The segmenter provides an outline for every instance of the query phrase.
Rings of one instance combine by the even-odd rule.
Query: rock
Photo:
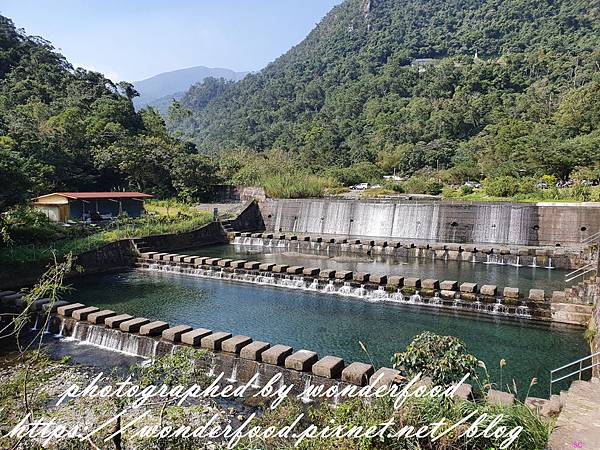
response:
[[[515,397],[514,394],[509,393],[492,389],[490,389],[487,394],[487,403],[494,404],[502,406],[513,406]]]

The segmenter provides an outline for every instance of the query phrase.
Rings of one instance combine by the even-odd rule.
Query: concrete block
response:
[[[302,236],[300,240],[307,242],[311,241],[311,237],[309,236]]]
[[[477,287],[478,287],[477,283],[462,283],[460,286],[460,292],[463,293],[477,293]]]
[[[487,394],[486,399],[488,403],[503,406],[513,406],[515,398],[514,394],[506,392],[490,389]]]
[[[44,305],[48,304],[51,300],[47,298],[42,298],[36,300],[32,302],[31,307],[32,311],[38,311],[42,310]]]
[[[184,262],[184,259],[190,255],[176,255],[173,259],[174,262],[178,262],[180,263]]]
[[[319,275],[320,271],[320,269],[318,268],[304,268],[303,271],[303,275],[315,277]]]
[[[442,289],[440,292],[440,296],[445,299],[454,299],[457,293],[457,291],[455,290],[446,290]]]
[[[248,260],[235,260],[230,263],[230,267],[234,269],[238,269],[243,268],[247,261]]]
[[[194,255],[192,256],[186,256],[183,260],[184,264],[185,263],[193,264],[197,258],[201,258],[198,256]]]
[[[503,291],[503,296],[506,298],[510,298],[515,299],[519,298],[519,292],[520,294],[519,288],[507,287],[505,287]]]
[[[216,351],[221,349],[221,346],[224,341],[232,336],[232,334],[227,332],[216,332],[201,338],[200,344],[202,348],[204,348]]]
[[[57,311],[58,315],[66,317],[70,317],[75,310],[84,308],[86,307],[84,304],[80,303],[70,303],[70,304],[62,306],[57,308]]]
[[[379,247],[386,247],[388,246],[388,242],[384,240],[379,240],[375,242],[375,245]]]
[[[286,272],[289,274],[293,274],[295,275],[302,274],[304,267],[302,266],[291,266],[289,267],[288,267]]]
[[[276,365],[283,365],[287,357],[292,354],[293,348],[288,346],[277,344],[264,351],[262,354],[262,361],[269,364]]]
[[[244,264],[244,268],[248,270],[258,270],[261,264],[260,262],[256,261],[249,261],[251,262],[247,262]]]
[[[87,319],[89,323],[94,323],[100,325],[102,325],[106,319],[110,318],[108,317],[113,317],[117,315],[117,313],[110,309],[102,309],[102,310],[94,312],[89,315]]]
[[[134,333],[138,332],[143,325],[150,323],[150,320],[145,318],[134,318],[127,321],[122,322],[119,326],[120,330],[125,332]]]
[[[472,385],[466,383],[462,383],[455,392],[454,397],[455,398],[462,400],[469,400],[469,401],[473,400]]]
[[[542,248],[536,248],[535,251],[535,256],[547,256],[548,254],[548,249]]]
[[[195,258],[193,263],[195,267],[198,267],[204,265],[210,265],[206,263],[208,262],[207,261],[212,258],[204,256],[202,257],[197,257]]]
[[[204,328],[194,329],[194,330],[183,333],[180,337],[182,343],[194,346],[200,346],[202,338],[211,334],[212,331]]]
[[[246,359],[256,361],[261,361],[261,357],[263,352],[269,348],[270,348],[270,344],[265,342],[259,341],[255,341],[241,348],[240,353],[240,357]]]
[[[155,253],[152,255],[152,259],[155,260],[161,260],[162,258],[162,256],[169,254],[164,252],[158,252],[160,253]]]
[[[313,364],[312,368],[312,373],[317,376],[325,378],[334,379],[339,378],[344,368],[344,359],[334,356],[326,356]]]
[[[133,319],[133,316],[126,314],[119,314],[121,315],[112,316],[105,319],[105,327],[106,325],[109,329],[110,328],[118,329],[122,323],[127,321]]]
[[[436,290],[440,288],[439,281],[440,280],[434,279],[425,279],[423,280],[422,281],[421,286],[423,289]]]
[[[493,253],[493,249],[492,247],[484,246],[480,248],[479,251],[486,254],[490,254]]]
[[[369,281],[370,274],[365,272],[357,272],[353,274],[353,280],[358,282],[360,283],[364,283]]]
[[[276,265],[272,267],[272,272],[277,273],[286,273],[287,270],[289,266],[287,265]]]
[[[552,302],[555,303],[565,303],[567,299],[567,296],[565,291],[553,291],[552,296]]]
[[[389,277],[388,278],[388,284],[396,286],[400,288],[401,287],[404,285],[404,277],[400,276],[391,276]]]
[[[319,274],[320,278],[324,278],[328,279],[335,278],[336,271],[334,270],[328,270],[330,269],[325,270],[321,269]]]
[[[440,283],[440,289],[443,290],[454,291],[458,290],[458,282],[453,280],[445,280]]]
[[[286,368],[304,372],[310,370],[314,364],[318,359],[317,353],[311,351],[305,350],[299,350],[288,356],[285,360],[285,366]]]
[[[74,319],[79,320],[86,320],[89,315],[90,314],[95,312],[100,311],[100,308],[94,307],[88,307],[79,309],[73,311],[72,316]]]
[[[497,296],[497,286],[495,285],[482,285],[480,289],[480,294],[484,296],[495,297]]]
[[[169,328],[169,324],[163,321],[155,321],[144,325],[139,328],[139,334],[143,336],[156,336],[160,335],[165,330]]]
[[[383,285],[387,284],[388,279],[387,275],[379,274],[372,274],[370,277],[369,281],[374,284]]]
[[[374,369],[372,365],[358,362],[353,362],[343,370],[341,376],[341,380],[348,383],[356,385],[363,386],[367,384],[369,379],[374,373]]]
[[[530,289],[529,292],[529,299],[536,302],[544,302],[545,300],[545,291],[542,289]]]
[[[345,280],[351,280],[352,278],[353,272],[349,271],[336,271],[335,273],[335,277],[336,279]]]
[[[220,267],[229,267],[231,263],[233,260],[228,258],[224,258],[217,261],[217,265]]]
[[[159,252],[144,252],[140,254],[140,258],[141,257],[145,259],[152,259],[153,255],[157,254]]]
[[[218,265],[218,261],[219,262],[221,258],[207,258],[205,261],[205,265],[214,266]]]
[[[273,263],[263,263],[259,265],[259,271],[263,271],[268,272],[272,271],[272,270],[275,266],[275,264]]]
[[[242,348],[252,342],[252,338],[246,336],[240,335],[236,335],[232,337],[223,341],[221,347],[222,351],[230,353],[234,353],[239,354]]]
[[[421,284],[421,279],[419,278],[412,277],[408,277],[404,279],[404,287],[420,288]]]
[[[48,303],[42,306],[42,311],[46,312],[50,311],[51,312],[56,312],[59,307],[64,306],[69,304],[69,303],[65,301],[60,300],[55,302],[53,303],[55,304]]]
[[[379,369],[370,377],[369,384],[376,388],[382,386],[390,386],[394,381],[399,374],[400,376],[400,371],[393,369],[383,367]]]
[[[6,291],[0,291],[0,299],[7,296],[16,294],[17,292],[9,290],[4,290]]]
[[[460,252],[462,249],[461,245],[456,243],[450,243],[446,244],[446,249],[450,251]]]
[[[188,325],[178,325],[173,327],[166,329],[162,331],[162,338],[168,341],[173,342],[181,342],[181,336],[185,333],[192,331],[192,327]]]

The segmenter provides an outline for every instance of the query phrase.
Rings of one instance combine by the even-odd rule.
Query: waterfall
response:
[[[534,256],[533,258],[532,265],[531,263],[530,267],[535,268],[537,268],[538,267],[537,262],[537,256]]]
[[[315,278],[308,287],[307,289],[314,291],[318,290],[318,285],[319,287],[318,281],[319,280]]]
[[[335,292],[335,288],[333,280],[330,280],[327,285],[323,288],[323,292],[327,293],[331,293]]]
[[[517,267],[522,267],[522,265],[520,263],[520,256],[516,256],[516,263],[512,266],[519,268]]]
[[[338,291],[339,294],[344,295],[351,295],[352,293],[352,289],[350,283],[351,282],[344,282],[344,284]]]
[[[549,269],[553,269],[554,267],[552,265],[552,257],[549,257],[548,260],[548,265],[544,268]]]
[[[252,387],[258,389],[261,387],[260,380],[260,363],[257,363],[257,364],[255,372],[255,380],[253,384],[252,383]]]
[[[59,331],[60,332],[56,335],[54,336],[58,337],[63,337],[64,335],[64,331],[66,322],[64,319],[61,323]],[[46,328],[45,333],[50,333],[50,320],[49,320]]]
[[[39,320],[39,315],[36,315],[36,319],[34,325],[32,329],[34,331],[38,330]]]
[[[441,300],[439,296],[439,293],[436,292],[433,297],[429,300],[429,303],[435,306],[441,306],[442,304]]]
[[[239,360],[235,359],[233,364],[231,376],[226,380],[232,383],[235,383],[237,380],[238,365],[238,361]]]
[[[302,392],[301,397],[301,401],[305,404],[307,404],[313,402],[309,394],[311,386],[312,375],[307,375],[305,381],[304,391]]]

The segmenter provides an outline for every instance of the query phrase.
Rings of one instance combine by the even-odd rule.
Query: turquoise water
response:
[[[71,300],[112,309],[118,312],[167,321],[173,325],[184,323],[194,326],[248,335],[257,340],[290,345],[296,349],[304,348],[316,351],[320,356],[333,355],[342,357],[347,361],[373,361],[376,366],[389,366],[391,354],[403,350],[416,334],[428,330],[440,334],[457,336],[465,342],[470,352],[485,361],[495,383],[500,381],[499,362],[503,357],[508,363],[503,372],[504,384],[514,381],[521,392],[526,391],[532,377],[538,378],[539,384],[532,389],[535,394],[548,396],[548,371],[588,354],[582,331],[556,327],[552,329],[523,322],[509,322],[480,317],[463,317],[457,314],[422,309],[408,305],[389,305],[325,294],[162,273],[134,271],[124,273],[82,278],[73,285],[77,289],[69,295]],[[369,356],[362,351],[359,341],[369,350]]]
[[[350,254],[334,254],[290,252],[282,249],[233,245],[214,245],[180,252],[191,255],[222,257],[253,260],[283,264],[328,269],[396,275],[401,275],[406,277],[431,278],[442,280],[455,280],[461,282],[475,282],[480,285],[489,284],[497,285],[499,289],[508,286],[521,288],[521,292],[526,293],[533,288],[544,289],[549,296],[553,290],[561,290],[565,288],[565,275],[567,271],[540,267],[534,268],[526,266],[516,267],[509,265],[486,264],[481,262],[474,263],[465,261],[449,261],[418,258],[401,258],[383,255],[377,256]]]

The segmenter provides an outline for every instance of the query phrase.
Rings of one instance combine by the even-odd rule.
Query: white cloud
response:
[[[93,65],[82,63],[73,62],[72,64],[74,68],[80,67],[90,71],[100,72],[107,78],[116,83],[117,82],[122,80],[122,77],[116,72],[112,70],[104,70]]]

